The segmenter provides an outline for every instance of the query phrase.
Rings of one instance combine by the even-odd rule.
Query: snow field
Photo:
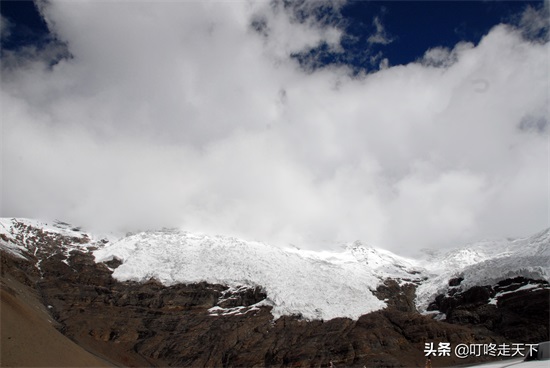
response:
[[[284,249],[258,242],[245,241],[231,237],[202,235],[176,230],[144,232],[117,239],[113,236],[95,236],[60,222],[49,222],[27,219],[0,219],[0,248],[19,257],[49,251],[35,246],[31,232],[27,234],[15,225],[19,222],[43,231],[73,238],[89,237],[89,243],[64,245],[62,250],[68,258],[71,249],[99,248],[93,252],[97,262],[104,262],[116,258],[124,263],[114,270],[113,276],[120,281],[144,281],[154,278],[165,284],[205,282],[236,288],[243,287],[260,287],[267,293],[267,299],[255,306],[266,305],[272,306],[275,319],[285,315],[299,315],[307,319],[330,319],[343,316],[356,319],[363,314],[384,308],[386,304],[371,293],[388,277],[402,284],[412,282],[416,284],[416,306],[420,312],[425,312],[429,304],[439,294],[444,294],[451,288],[448,284],[451,278],[462,277],[463,281],[456,288],[463,290],[476,285],[493,285],[502,280],[519,276],[533,279],[550,281],[550,228],[528,238],[512,240],[484,241],[445,251],[431,250],[424,259],[408,259],[383,249],[372,247],[358,241],[342,245],[336,251],[316,251],[293,248]],[[213,308],[212,315],[245,313],[251,309],[233,309]],[[101,239],[109,239],[106,245]]]
[[[177,231],[173,232],[162,231],[143,233],[128,237],[94,252],[97,262],[104,262],[116,258],[124,262],[114,272],[113,276],[118,280],[144,281],[154,277],[167,286],[177,283],[192,283],[204,281],[215,284],[222,284],[234,287],[245,286],[254,287],[258,286],[264,289],[268,298],[267,303],[272,305],[275,318],[285,315],[299,315],[307,319],[330,319],[338,317],[347,317],[355,319],[366,313],[384,308],[386,304],[374,296],[371,290],[376,288],[380,280],[372,271],[360,262],[332,262],[328,260],[285,250],[257,242],[248,242],[229,237],[200,235]]]

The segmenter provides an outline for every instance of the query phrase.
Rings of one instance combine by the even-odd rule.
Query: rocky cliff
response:
[[[281,366],[326,367],[331,360],[336,366],[399,367],[423,366],[425,342],[473,343],[536,342],[548,339],[548,284],[543,280],[515,279],[505,280],[496,285],[475,287],[438,296],[428,308],[446,314],[446,320],[435,319],[435,314],[421,315],[416,309],[414,300],[417,283],[389,279],[379,285],[374,294],[388,305],[385,309],[363,315],[356,319],[307,320],[298,314],[273,318],[270,306],[259,303],[267,297],[261,287],[232,288],[219,284],[203,283],[163,285],[153,278],[145,282],[117,281],[111,275],[122,262],[115,260],[97,264],[92,252],[109,241],[92,239],[76,229],[68,235],[45,230],[14,220],[12,236],[2,235],[1,277],[8,275],[36,290],[62,333],[89,351],[124,366],[210,366],[215,367]],[[473,357],[461,359],[452,356],[433,358],[438,366],[463,364],[486,359],[490,357]]]

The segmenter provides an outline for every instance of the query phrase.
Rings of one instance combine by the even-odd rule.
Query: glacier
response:
[[[418,259],[402,257],[386,250],[358,241],[342,244],[337,251],[317,251],[279,247],[256,241],[247,241],[233,237],[192,233],[175,229],[143,232],[121,236],[88,233],[62,222],[1,218],[0,223],[0,248],[21,258],[39,251],[17,226],[21,224],[78,240],[84,236],[89,243],[76,242],[65,250],[68,254],[72,248],[89,248],[94,254],[96,262],[106,262],[115,259],[123,263],[113,269],[113,276],[116,280],[143,282],[154,279],[166,285],[203,282],[223,285],[235,289],[244,287],[261,288],[268,297],[254,307],[271,306],[274,319],[287,315],[294,315],[310,320],[327,320],[339,317],[355,319],[364,314],[385,308],[387,304],[373,293],[388,278],[404,283],[416,283],[416,307],[422,313],[436,296],[449,290],[449,279],[459,277],[463,279],[460,287],[465,288],[478,285],[490,285],[504,279],[519,276],[550,281],[550,228],[530,237],[519,239],[490,240],[472,243],[455,249],[433,250]],[[226,313],[240,313],[240,310],[231,310]]]

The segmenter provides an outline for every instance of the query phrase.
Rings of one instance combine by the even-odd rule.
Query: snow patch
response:
[[[496,293],[494,297],[489,300],[488,304],[497,305],[498,299],[503,296],[508,294],[512,294],[520,291],[529,290],[533,291],[546,289],[549,288],[547,285],[533,284],[529,283],[529,284],[524,285],[516,289],[508,291],[503,291]]]

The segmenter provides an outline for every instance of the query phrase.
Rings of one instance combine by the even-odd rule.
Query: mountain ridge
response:
[[[200,235],[171,230],[133,234],[117,239],[92,234],[62,222],[48,223],[26,219],[0,219],[0,246],[3,289],[7,276],[35,289],[62,333],[89,351],[122,365],[153,366],[216,366],[231,367],[254,366],[293,366],[314,367],[327,366],[331,360],[338,366],[376,367],[423,366],[425,359],[423,351],[426,342],[496,344],[520,342],[537,343],[548,339],[548,303],[550,292],[548,281],[515,276],[490,285],[466,286],[465,277],[478,271],[462,267],[442,269],[436,265],[406,260],[387,251],[353,242],[342,252],[287,251],[257,242],[248,242],[231,237]],[[351,296],[361,295],[354,307],[357,314],[363,313],[364,299],[379,309],[354,317],[344,305],[348,294],[358,282],[366,288]],[[437,357],[437,366],[466,364],[495,358],[472,356],[465,358]],[[540,237],[515,248],[546,254],[548,243]],[[544,256],[535,259],[528,251],[518,252],[524,262],[544,262]],[[317,305],[317,299],[327,287],[335,297]],[[286,265],[281,276],[286,282],[273,285],[273,277],[281,274],[281,261]],[[202,276],[217,273],[219,283],[206,282]],[[546,278],[548,269],[545,265],[532,275]],[[514,272],[518,275],[525,271],[521,262]],[[304,288],[306,280],[315,283],[309,291]],[[328,280],[330,285],[314,285],[319,280]],[[513,252],[499,258],[510,261]],[[356,274],[363,276],[351,282]]]
[[[329,319],[339,317],[357,318],[363,314],[384,308],[386,304],[374,296],[373,292],[388,278],[417,285],[416,308],[424,312],[435,296],[445,292],[449,278],[464,278],[464,287],[496,283],[501,280],[518,276],[550,281],[550,229],[543,230],[530,237],[512,240],[482,241],[442,252],[430,259],[419,260],[403,257],[383,249],[364,244],[359,241],[344,244],[341,252],[317,251],[275,247],[265,243],[218,235],[197,234],[177,229],[168,229],[141,232],[117,239],[95,236],[61,221],[50,223],[27,219],[0,219],[0,233],[5,237],[14,236],[13,223],[22,223],[73,238],[89,241],[98,248],[92,251],[97,262],[108,262],[117,259],[122,263],[113,271],[113,276],[120,281],[143,281],[155,279],[166,285],[181,283],[206,282],[238,288],[244,286],[264,289],[268,295],[264,305],[271,305],[275,317],[298,314],[307,319]],[[3,241],[1,246],[20,255],[28,250]],[[77,242],[72,246],[78,248],[82,245]]]

